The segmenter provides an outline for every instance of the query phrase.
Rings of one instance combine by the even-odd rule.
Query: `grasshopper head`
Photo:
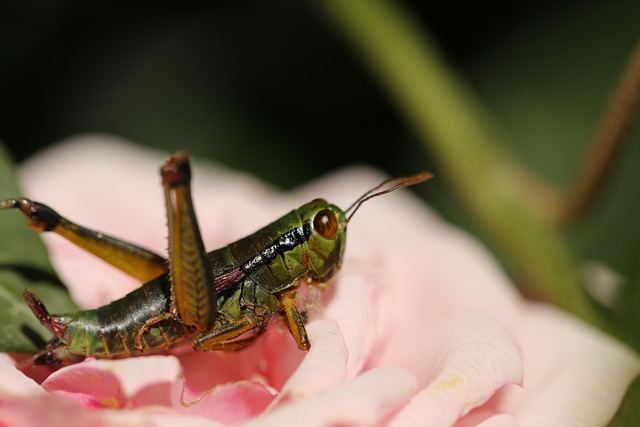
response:
[[[309,266],[312,272],[311,280],[322,283],[328,281],[341,267],[345,244],[347,220],[345,214],[340,208],[321,199],[316,199],[298,208],[303,224],[308,224],[310,228],[309,237],[307,241]]]
[[[348,208],[344,211],[336,206],[321,199],[316,199],[302,206],[298,211],[304,224],[310,224],[311,228],[308,243],[309,264],[314,274],[310,278],[315,281],[323,283],[329,280],[341,267],[345,245],[347,225],[355,213],[363,203],[371,199],[397,190],[408,186],[423,182],[434,176],[428,172],[423,172],[411,176],[387,179],[361,196]]]

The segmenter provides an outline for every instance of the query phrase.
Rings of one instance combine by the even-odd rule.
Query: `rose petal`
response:
[[[101,414],[100,418],[108,422],[108,426],[117,427],[174,427],[178,426],[199,427],[224,427],[224,424],[197,416],[182,414],[178,415],[170,413],[153,412],[146,410],[141,410],[137,411],[111,411]],[[68,427],[64,425],[60,427]]]
[[[88,427],[174,427],[178,425],[187,425],[191,427],[222,427],[222,424],[204,418],[186,415],[178,415],[159,412],[157,409],[132,411],[128,410],[114,411],[98,411],[88,410],[72,400],[53,395],[43,395],[27,399],[8,397],[0,398],[0,425],[8,427]]]
[[[469,427],[475,426],[480,427],[518,427],[521,425],[516,418],[511,415],[507,414],[499,414],[486,419],[478,424],[469,424]],[[456,427],[464,427],[465,424],[456,425]]]
[[[57,390],[52,392],[52,395],[62,396],[74,401],[79,404],[88,409],[113,408],[117,408],[123,404],[113,399],[109,399],[99,400],[96,396],[84,393],[74,392],[69,392],[62,390]]]
[[[46,395],[45,391],[33,380],[26,376],[15,367],[13,361],[7,356],[1,353],[0,358],[0,396],[26,397],[31,396]]]
[[[354,425],[371,425],[397,407],[414,393],[416,384],[415,379],[409,372],[400,368],[390,367],[382,367],[367,372],[349,381],[332,388],[326,392],[311,398],[298,401],[279,407],[267,413],[248,424],[253,427],[262,427],[304,424],[306,427],[323,426]]]
[[[276,389],[281,389],[297,369],[302,361],[308,354],[299,350],[289,330],[281,319],[273,319],[268,326],[268,330],[263,335],[261,343],[263,351],[262,361],[259,371],[264,374],[265,378],[270,385]]]
[[[520,426],[518,420],[511,414],[497,412],[483,405],[483,406],[473,410],[465,416],[459,419],[453,426],[457,427],[516,427]]]
[[[170,384],[177,380],[181,375],[180,365],[176,358],[169,356],[149,356],[142,358],[135,358],[119,360],[93,360],[63,368],[55,372],[43,382],[43,386],[47,391],[54,392],[60,391],[85,395],[93,396],[97,402],[106,407],[116,407],[133,406],[135,402],[135,395],[146,388],[153,387],[153,393],[148,391],[141,396],[141,404],[166,403]],[[166,384],[164,388],[156,386]]]
[[[493,320],[481,317],[458,317],[444,322],[440,332],[428,337],[429,345],[438,356],[433,359],[423,359],[423,363],[431,368],[433,380],[406,405],[399,412],[389,425],[394,426],[412,426],[427,425],[435,427],[452,425],[461,416],[489,399],[495,391],[506,384],[521,383],[523,374],[522,360],[519,349],[513,338]],[[419,345],[412,349],[418,354],[426,354],[420,349],[427,348]]]
[[[606,425],[619,405],[629,384],[640,373],[640,360],[635,353],[615,340],[550,306],[530,304],[524,313],[526,321],[520,334],[523,350],[528,357],[524,359],[527,376],[522,390],[508,390],[501,398],[501,407],[515,409],[514,413],[524,426],[565,426]]]
[[[184,370],[185,387],[184,394],[185,400],[194,400],[208,391],[222,384],[246,380],[259,380],[263,377],[258,374],[256,366],[261,356],[262,352],[259,345],[253,345],[239,352],[233,351],[228,352],[222,351],[200,352],[186,351],[184,355],[179,357]]]
[[[278,403],[303,399],[317,394],[344,381],[346,377],[348,353],[344,341],[342,333],[335,322],[324,320],[311,322],[307,327],[312,346],[308,354],[283,388],[281,394],[277,399]]]
[[[0,398],[0,425],[10,427],[39,427],[43,426],[54,427],[108,427],[108,423],[101,421],[98,412],[87,410],[72,400],[52,395],[44,395],[42,396],[33,396],[27,399],[23,398]]]
[[[183,383],[174,385],[173,392],[173,408],[180,413],[200,416],[226,424],[234,424],[247,421],[262,413],[272,402],[276,395],[276,391],[261,383],[253,381],[242,381],[233,383],[223,384],[205,393],[193,401],[184,401],[182,392],[184,387]]]
[[[103,371],[92,366],[84,367],[85,364],[91,365],[92,361],[86,363],[75,365],[61,369],[53,374],[43,382],[43,387],[50,392],[55,392],[59,391],[65,394],[80,394],[79,401],[85,401],[88,396],[93,396],[95,401],[104,406],[109,407],[124,407],[127,398],[120,393],[120,385],[118,379],[112,373]]]
[[[360,263],[353,263],[342,270],[339,277],[334,285],[335,292],[324,314],[326,318],[333,319],[339,324],[349,356],[348,360],[347,375],[351,378],[358,374],[362,369],[370,353],[373,342],[373,314],[372,310],[374,295],[374,281],[371,272],[373,266]]]

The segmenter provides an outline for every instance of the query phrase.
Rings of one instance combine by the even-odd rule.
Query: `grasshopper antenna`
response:
[[[363,203],[375,197],[389,193],[405,187],[414,185],[428,180],[433,178],[433,174],[425,171],[414,175],[397,178],[392,178],[385,180],[375,187],[366,192],[361,196],[350,206],[344,211],[347,216],[347,222],[349,222],[355,213]]]

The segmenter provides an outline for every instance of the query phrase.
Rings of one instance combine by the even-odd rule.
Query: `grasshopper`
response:
[[[311,347],[302,315],[295,302],[296,292],[301,283],[326,284],[341,267],[345,248],[346,228],[354,213],[366,200],[432,178],[428,172],[402,178],[389,179],[362,195],[345,211],[322,199],[316,199],[297,208],[254,233],[222,248],[206,253],[191,199],[191,166],[186,154],[178,151],[160,167],[168,221],[169,246],[167,259],[144,248],[73,223],[46,205],[26,198],[13,198],[0,201],[0,209],[17,208],[30,220],[29,226],[39,232],[54,232],[142,282],[142,286],[114,302],[98,308],[61,314],[51,314],[40,300],[27,288],[22,295],[36,317],[55,336],[31,358],[31,363],[58,367],[79,362],[88,357],[115,359],[159,353],[180,345],[189,344],[196,351],[242,349],[263,332],[269,319],[275,314],[281,314],[299,349],[305,351]]]

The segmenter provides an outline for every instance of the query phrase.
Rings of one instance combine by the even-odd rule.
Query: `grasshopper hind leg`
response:
[[[18,209],[29,221],[28,226],[39,233],[46,232],[52,232],[66,239],[72,243],[142,282],[150,280],[165,272],[166,264],[164,258],[146,249],[98,231],[95,231],[79,225],[62,216],[49,206],[26,198],[11,198],[0,201],[0,210],[7,209]]]
[[[62,319],[58,316],[50,314],[44,305],[29,289],[25,289],[23,293],[23,298],[33,313],[38,319],[40,323],[53,333],[57,338],[62,338],[66,329],[66,325],[62,321]]]
[[[41,349],[32,356],[30,363],[37,365],[47,365],[56,368],[66,365],[76,363],[82,361],[85,357],[69,353],[68,345],[62,340],[66,329],[66,325],[60,316],[50,314],[44,305],[29,289],[24,289],[23,296],[25,301],[39,321],[44,326],[54,334],[55,338],[50,341]]]
[[[200,332],[206,331],[212,328],[217,317],[217,290],[211,271],[211,266],[204,247],[193,205],[191,194],[191,169],[189,160],[185,153],[179,152],[172,155],[161,168],[162,183],[164,190],[169,232],[169,269],[172,291],[171,312],[178,315],[183,324],[195,327]]]
[[[272,314],[269,307],[261,306],[256,306],[252,310],[245,313],[240,318],[220,327],[196,335],[192,340],[191,344],[195,351],[225,350],[239,350],[245,347],[249,344],[264,332],[266,324]]]

